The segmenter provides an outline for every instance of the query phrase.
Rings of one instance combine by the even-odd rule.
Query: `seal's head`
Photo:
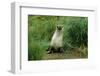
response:
[[[63,27],[62,25],[57,25],[56,29],[60,31],[64,28]]]

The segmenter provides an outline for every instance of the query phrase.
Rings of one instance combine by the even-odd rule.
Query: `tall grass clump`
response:
[[[68,22],[67,25],[66,27],[65,25],[64,36],[64,46],[67,46],[68,45],[73,48],[74,47],[78,47],[83,46],[83,45],[87,47],[88,37],[88,21],[87,23],[88,19],[87,21],[88,18],[84,17],[75,17],[77,18],[73,17],[70,17]]]
[[[29,44],[28,47],[28,57],[29,55],[28,60],[42,60],[42,59],[45,54],[46,46],[42,44],[44,43],[39,43],[39,44],[36,42]],[[42,45],[42,46],[41,47],[41,45]]]
[[[51,38],[54,32],[56,25],[55,27],[57,18],[56,16],[37,16],[29,15],[28,18],[28,60],[42,60],[43,57],[47,48],[49,47],[49,44],[51,40]]]

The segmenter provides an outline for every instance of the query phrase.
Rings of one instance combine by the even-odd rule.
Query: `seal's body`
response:
[[[56,25],[56,29],[54,33],[51,41],[50,46],[48,50],[48,53],[61,52],[63,52],[63,47],[62,49],[63,43],[63,26],[58,25],[57,27]]]

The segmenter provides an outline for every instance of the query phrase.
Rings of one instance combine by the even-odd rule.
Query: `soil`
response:
[[[87,58],[87,56],[84,57],[81,53],[82,52],[76,51],[67,51],[63,53],[54,53],[48,54],[46,53],[43,58],[43,60],[50,60],[55,59],[53,60],[58,59],[76,59],[83,58]]]

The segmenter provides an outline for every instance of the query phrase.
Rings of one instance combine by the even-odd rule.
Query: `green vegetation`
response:
[[[49,56],[49,59],[48,56],[46,53],[46,50],[49,46],[51,39],[55,30],[57,24],[60,24],[64,26],[64,32],[63,43],[63,47],[65,52],[64,57],[59,56],[64,59],[65,58],[87,58],[88,54],[88,44],[87,46],[88,40],[88,18],[86,17],[82,17],[66,16],[39,16],[29,15],[28,18],[28,60],[37,60],[50,59],[50,56],[52,57],[52,55]],[[61,59],[56,57],[58,56],[53,55],[53,59]],[[70,55],[66,55],[70,53],[71,53],[71,57],[67,57]],[[79,56],[75,57],[77,53],[77,55]]]

